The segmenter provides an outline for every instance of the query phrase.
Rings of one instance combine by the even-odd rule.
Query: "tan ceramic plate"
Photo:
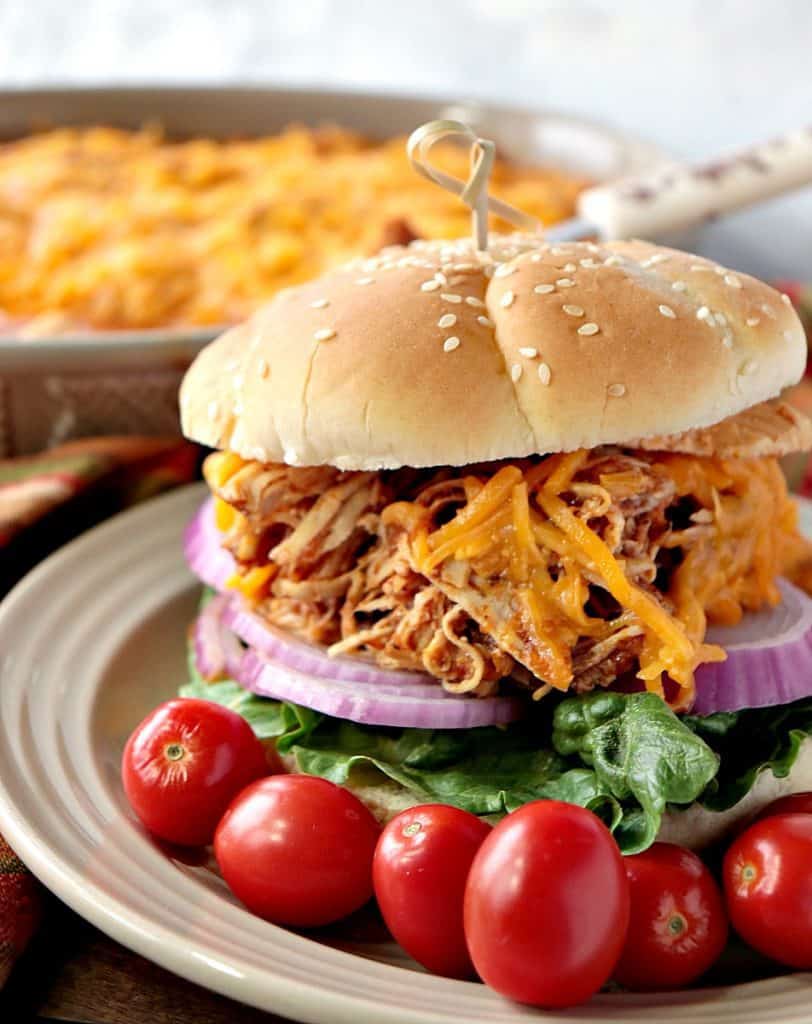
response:
[[[128,811],[119,781],[118,762],[127,733],[152,706],[172,695],[184,676],[184,632],[195,605],[197,585],[182,561],[181,529],[200,500],[203,488],[191,487],[140,507],[94,530],[49,559],[17,588],[0,609],[0,784],[0,828],[33,871],[65,902],[119,941],[181,975],[244,1002],[300,1020],[322,1024],[506,1024],[534,1017],[572,1022],[598,1021],[772,1024],[810,1020],[810,975],[795,975],[747,984],[655,996],[604,995],[567,1014],[544,1014],[506,1002],[482,985],[429,977],[361,923],[316,940],[265,923],[237,906],[213,871],[172,861],[145,835]]]

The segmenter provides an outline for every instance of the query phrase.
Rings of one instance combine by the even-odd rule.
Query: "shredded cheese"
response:
[[[673,704],[684,708],[692,699],[694,670],[702,662],[724,660],[723,649],[703,643],[708,621],[737,622],[744,610],[779,600],[775,579],[788,559],[783,549],[796,535],[794,515],[778,463],[772,459],[726,460],[680,455],[646,456],[651,468],[673,479],[678,496],[707,511],[687,543],[688,534],[676,529],[663,540],[663,546],[686,547],[682,563],[674,573],[667,596],[676,608],[673,613],[629,577],[623,562],[566,497],[610,490],[617,498],[632,496],[639,490],[640,478],[635,471],[603,475],[598,486],[575,479],[591,454],[583,450],[549,458],[522,470],[516,465],[504,466],[473,493],[454,519],[432,532],[424,524],[412,522],[412,551],[417,569],[431,576],[448,560],[470,561],[486,556],[491,577],[494,555],[515,588],[514,628],[528,633],[537,647],[551,653],[551,665],[543,683],[565,690],[572,682],[571,650],[580,636],[605,636],[607,622],[587,612],[591,583],[601,585],[620,606],[622,616],[643,638],[638,675],[648,689],[662,695],[666,676],[681,688]],[[557,579],[546,569],[552,558],[557,562]]]
[[[235,453],[227,452],[215,452],[207,457],[203,465],[203,475],[210,488],[215,492],[222,488],[234,474],[246,464],[244,460]]]

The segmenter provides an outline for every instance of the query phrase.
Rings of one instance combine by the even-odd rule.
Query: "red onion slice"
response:
[[[193,626],[193,645],[196,667],[201,676],[210,682],[228,676],[233,677],[240,667],[244,651],[236,635],[226,628],[223,621],[223,612],[228,602],[227,598],[220,594],[211,599],[201,611]]]
[[[433,694],[420,697],[403,694],[401,689],[371,687],[365,684],[331,681],[307,675],[249,649],[243,657],[236,679],[247,689],[262,696],[292,702],[333,717],[346,719],[361,724],[408,728],[456,729],[509,723],[521,716],[523,708],[520,700],[513,698],[473,698],[446,694],[438,684],[433,684]]]
[[[712,627],[708,632],[707,641],[722,645],[729,654],[725,662],[701,665],[696,671],[696,697],[692,713],[705,715],[720,711],[736,711],[741,709],[782,705],[812,695],[812,599],[786,580],[778,580],[783,600],[778,606],[747,614],[739,625],[731,627]]]
[[[223,590],[227,581],[235,571],[236,565],[232,556],[222,546],[222,536],[216,526],[214,516],[214,501],[211,497],[202,504],[184,532],[184,552],[189,567],[203,582],[217,590]]]

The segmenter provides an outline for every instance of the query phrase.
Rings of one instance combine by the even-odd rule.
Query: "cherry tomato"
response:
[[[657,843],[644,852],[624,859],[630,887],[631,912],[626,942],[614,974],[615,980],[626,987],[638,991],[675,989],[687,986],[703,974],[718,958],[726,944],[728,928],[722,893],[708,869],[694,853],[673,844]]]
[[[125,792],[134,811],[149,830],[162,839],[185,846],[210,844],[219,820],[235,795],[249,783],[268,773],[269,769],[264,749],[245,720],[228,708],[209,701],[189,698],[172,700],[161,705],[146,717],[130,736],[122,757],[122,776]]]
[[[410,955],[433,973],[466,979],[474,974],[463,931],[463,899],[467,874],[475,854],[492,827],[474,815],[447,805],[425,805],[406,810],[389,822],[378,841],[373,866],[375,895],[387,926],[396,940]]]
[[[756,817],[756,821],[779,814],[788,813],[812,813],[812,792],[801,792],[782,797],[774,801],[762,809]]]
[[[731,924],[747,943],[770,958],[799,969],[812,969],[812,824],[812,815],[795,813],[771,816],[755,823],[734,841],[727,852],[723,867],[724,886]]]
[[[485,840],[473,861],[465,891],[464,914],[465,933],[474,967],[485,982],[502,994],[525,1003],[547,1007],[566,1007],[585,1001],[607,981],[623,948],[629,917],[629,888],[622,857],[609,831],[597,817],[581,807],[556,801],[537,801],[528,804],[504,818]]]
[[[372,860],[380,829],[370,811],[349,791],[322,778],[296,774],[273,776],[255,782],[236,797],[216,830],[214,850],[221,871],[232,892],[253,912],[275,923],[312,928],[331,923],[357,910],[372,897]]]

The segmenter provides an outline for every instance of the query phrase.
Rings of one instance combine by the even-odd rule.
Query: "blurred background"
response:
[[[504,101],[592,116],[658,143],[680,156],[695,158],[766,137],[809,121],[812,107],[812,5],[806,0],[682,0],[680,4],[635,0],[412,0],[408,3],[359,0],[173,0],[84,0],[80,5],[53,0],[5,0],[0,6],[0,86],[57,83],[153,82],[259,82],[346,86]],[[808,191],[709,229],[704,250],[725,263],[769,277],[812,276],[812,253],[808,233],[812,220],[812,194]]]

